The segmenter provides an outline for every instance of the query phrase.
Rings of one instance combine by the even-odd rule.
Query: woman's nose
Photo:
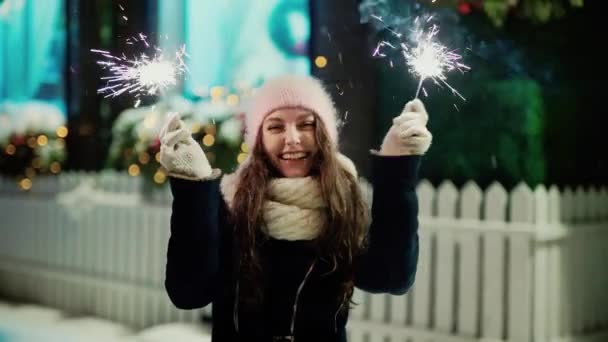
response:
[[[300,134],[300,133],[295,125],[293,126],[288,126],[286,130],[286,144],[290,145],[294,145],[299,144],[301,143]]]

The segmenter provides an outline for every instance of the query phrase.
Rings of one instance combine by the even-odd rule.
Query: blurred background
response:
[[[242,120],[250,97],[265,80],[283,73],[311,74],[323,79],[339,110],[341,150],[355,161],[362,177],[370,178],[369,149],[378,147],[393,118],[417,92],[419,78],[411,74],[399,50],[385,48],[409,42],[417,25],[438,26],[436,39],[460,56],[470,70],[448,72],[446,81],[463,97],[457,96],[445,83],[425,79],[420,96],[427,108],[434,143],[422,162],[418,192],[420,201],[421,259],[415,287],[405,296],[374,295],[358,292],[348,329],[352,341],[558,341],[608,341],[608,279],[605,268],[608,221],[608,155],[605,151],[604,62],[600,1],[575,0],[260,0],[181,0],[0,0],[0,341],[99,340],[152,341],[209,339],[210,309],[187,311],[174,309],[164,292],[164,268],[171,199],[166,175],[160,167],[158,132],[167,113],[179,111],[214,167],[230,173],[246,156],[249,148],[242,142]],[[170,60],[183,51],[183,73],[168,87],[151,92],[118,92],[107,78],[113,74],[105,60],[139,60],[161,55]]]

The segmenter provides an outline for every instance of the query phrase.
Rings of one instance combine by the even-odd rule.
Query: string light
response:
[[[158,184],[161,184],[165,182],[166,180],[166,176],[164,172],[163,173],[161,169],[158,169],[155,173],[153,177],[154,182]]]
[[[68,134],[68,130],[65,126],[61,126],[56,129],[56,133],[57,137],[62,138],[66,138]]]
[[[322,56],[317,56],[315,59],[315,65],[319,68],[325,68],[327,65],[327,61],[326,57]]]
[[[239,97],[237,95],[233,94],[232,94],[227,97],[227,104],[230,106],[236,106],[239,102]]]
[[[208,147],[213,146],[213,145],[215,142],[215,138],[213,135],[209,134],[208,134],[204,136],[202,140],[203,144],[204,145]]]
[[[40,146],[45,146],[48,142],[48,138],[44,135],[39,135],[37,139],[37,144]]]
[[[131,176],[138,176],[140,173],[140,169],[138,165],[136,164],[131,164],[128,169],[128,174]]]
[[[150,161],[150,157],[148,153],[144,152],[143,152],[139,154],[138,159],[140,163],[144,165],[148,163]]]
[[[31,189],[32,185],[32,181],[28,178],[24,178],[19,181],[19,186],[22,190],[27,191]]]
[[[11,144],[10,144],[6,146],[5,150],[6,154],[10,155],[14,155],[15,151],[16,153],[16,149],[15,145]]]
[[[211,88],[211,97],[214,99],[219,98],[223,96],[225,92],[225,87],[220,86],[216,86]]]
[[[192,134],[196,134],[200,132],[201,128],[201,125],[198,123],[194,123],[191,128],[191,132]]]
[[[61,170],[61,166],[59,162],[52,162],[50,166],[50,171],[55,174],[59,173]]]

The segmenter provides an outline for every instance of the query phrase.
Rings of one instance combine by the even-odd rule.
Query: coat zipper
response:
[[[317,260],[315,259],[309,268],[303,280],[300,284],[297,290],[294,302],[291,322],[290,329],[290,333],[293,338],[294,335],[295,325],[295,321],[297,313],[297,306],[299,299],[300,294],[306,282],[313,270]],[[239,295],[239,287],[240,283],[238,279],[237,280],[235,292],[235,297],[233,309],[233,321],[237,334],[239,331],[238,311]],[[341,306],[340,306],[334,317],[334,326],[337,333],[337,328],[336,317],[338,313]]]
[[[297,307],[300,294],[305,284],[305,283],[312,272],[317,260],[315,259],[309,268],[303,280],[299,286],[297,291],[296,294],[293,307],[292,318],[291,322],[290,331],[291,336],[294,336],[295,321],[297,312]]]
[[[334,330],[336,334],[337,332],[337,317],[339,313],[341,308],[342,308],[343,303],[341,303],[338,308],[334,315]]]
[[[239,333],[239,327],[238,314],[239,294],[239,287],[240,283],[238,279],[237,278],[235,293],[235,297],[233,309],[233,321],[236,332]]]

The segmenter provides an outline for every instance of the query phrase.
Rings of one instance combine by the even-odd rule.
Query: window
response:
[[[65,114],[64,87],[65,22],[64,0],[39,0],[35,1],[15,0],[0,0],[0,105],[4,102],[14,102],[18,103],[39,100],[56,105]]]
[[[270,0],[262,1],[240,0],[211,1],[189,0],[179,1],[173,0],[159,0],[159,18],[160,44],[165,50],[174,49],[185,43],[189,57],[188,61],[189,73],[184,83],[184,93],[194,95],[206,91],[213,86],[246,87],[257,86],[267,78],[284,73],[310,74],[310,62],[308,56],[308,48],[310,33],[310,18],[307,0]]]

